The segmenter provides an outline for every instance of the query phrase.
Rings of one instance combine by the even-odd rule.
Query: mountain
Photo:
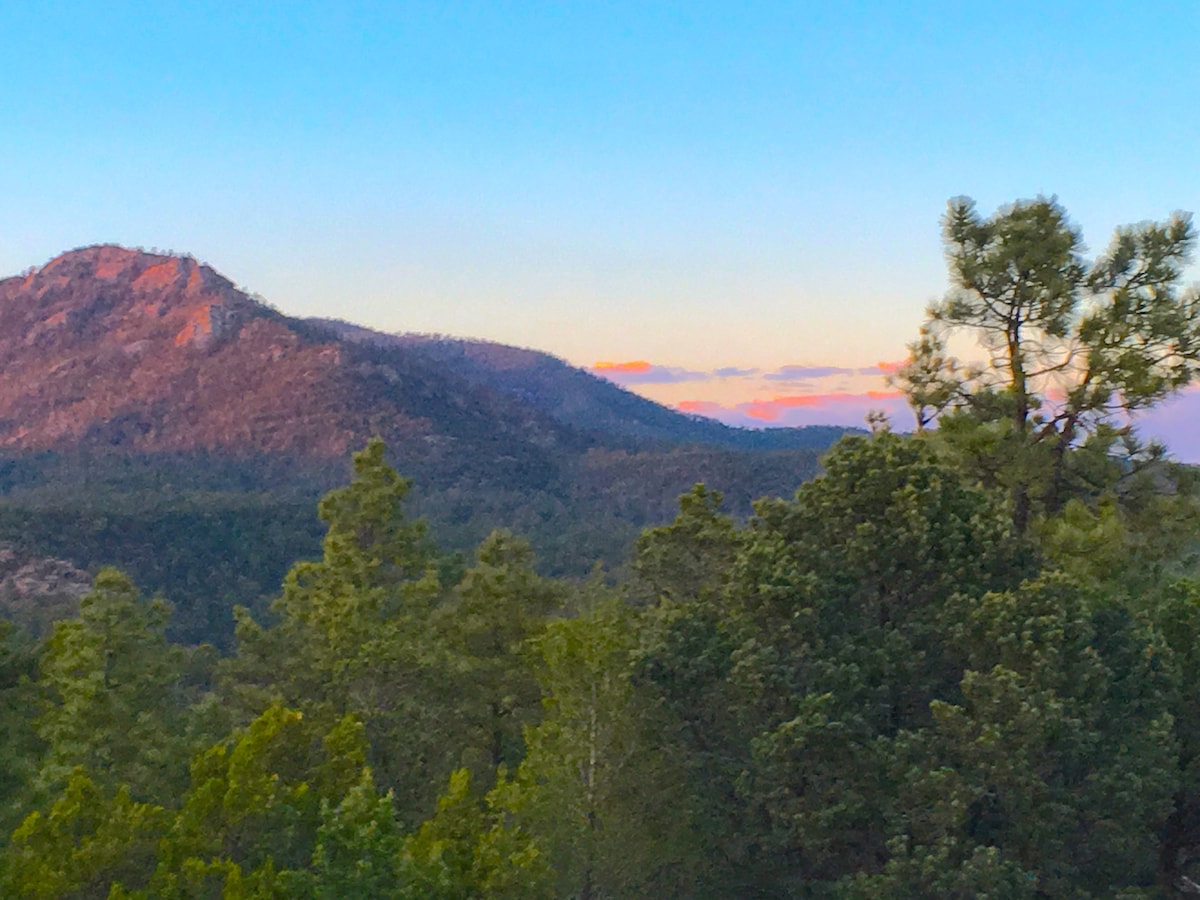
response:
[[[842,429],[741,430],[687,416],[645,400],[544,353],[476,341],[382,334],[341,322],[293,319],[248,296],[226,278],[193,259],[102,245],[71,251],[22,276],[0,281],[0,538],[22,559],[51,559],[92,572],[103,563],[120,565],[148,590],[161,590],[177,605],[177,638],[228,641],[233,603],[255,604],[274,592],[289,563],[318,553],[321,528],[314,515],[317,496],[346,478],[348,455],[377,433],[387,442],[392,463],[415,482],[409,508],[427,519],[438,545],[466,553],[495,526],[529,535],[548,573],[584,575],[597,559],[619,566],[640,529],[672,517],[677,497],[699,480],[725,493],[729,511],[744,517],[759,496],[787,494],[817,471],[818,452],[842,434]]]
[[[113,447],[140,452],[215,450],[238,454],[285,454],[309,458],[341,458],[374,434],[383,436],[396,455],[424,473],[453,474],[486,457],[491,476],[517,473],[521,479],[552,477],[556,456],[581,451],[587,443],[540,410],[471,383],[419,355],[343,341],[328,331],[282,315],[237,290],[230,281],[192,259],[148,254],[109,245],[68,252],[26,276],[0,281],[0,446],[22,450]]]
[[[339,458],[373,434],[383,435],[396,454],[425,468],[456,467],[465,453],[485,451],[491,462],[544,470],[548,456],[593,446],[630,449],[655,445],[697,443],[736,449],[805,449],[827,447],[844,429],[741,430],[667,409],[544,353],[485,342],[378,333],[345,322],[289,319],[236,289],[229,280],[191,258],[150,254],[110,245],[67,252],[27,275],[0,281],[0,447],[42,449],[72,446],[114,446],[137,451],[217,450]]]

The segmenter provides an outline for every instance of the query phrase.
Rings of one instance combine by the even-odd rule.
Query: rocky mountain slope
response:
[[[554,455],[583,449],[581,441],[543,412],[469,382],[415,354],[345,342],[332,333],[281,315],[237,290],[230,281],[192,259],[154,255],[107,245],[68,252],[28,275],[0,282],[0,448],[60,450],[68,446],[112,447],[141,452],[216,450],[244,454],[287,454],[303,457],[342,457],[373,434],[383,435],[395,453],[423,470],[461,469],[463,461],[484,452],[495,466],[537,471],[548,477]]]
[[[751,432],[680,414],[632,394],[543,353],[489,343],[382,334],[345,323],[288,318],[247,296],[221,275],[191,258],[150,254],[114,246],[96,246],[68,252],[24,276],[0,281],[0,448],[57,450],[69,446],[114,447],[140,452],[208,450],[339,458],[374,434],[382,435],[397,456],[424,472],[461,472],[467,459],[486,460],[491,478],[514,472],[521,481],[552,478],[556,461],[591,447],[642,449],[651,445],[698,443],[741,449],[824,448],[841,434],[841,429],[782,429],[775,432]]]
[[[43,636],[54,619],[73,615],[78,611],[79,601],[90,589],[91,579],[87,572],[65,560],[27,555],[7,543],[0,542],[0,618],[18,621],[35,636]]]

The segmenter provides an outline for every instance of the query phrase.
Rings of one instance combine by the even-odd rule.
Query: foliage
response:
[[[484,767],[487,778],[501,765],[515,766],[523,755],[522,729],[538,720],[541,695],[525,642],[543,627],[547,615],[563,606],[564,593],[559,586],[535,574],[533,552],[527,542],[506,532],[496,531],[479,546],[476,564],[465,572],[451,600],[441,612],[448,653],[454,661],[461,697],[458,707],[476,737],[479,759],[465,760]]]
[[[631,590],[637,601],[682,604],[712,596],[720,586],[733,560],[737,545],[734,521],[720,513],[723,495],[698,484],[679,499],[679,513],[672,524],[644,531],[635,545]]]
[[[190,748],[185,741],[178,691],[186,653],[166,640],[165,632],[169,609],[162,601],[143,602],[131,581],[116,570],[106,568],[96,578],[93,592],[82,599],[79,618],[58,622],[42,653],[40,682],[46,693],[46,707],[37,721],[38,734],[48,746],[39,781],[47,788],[60,782],[73,770],[81,766],[106,789],[124,785],[136,800],[161,800],[176,793],[184,781]]]
[[[513,803],[513,791],[502,770],[495,787],[482,802],[470,790],[470,773],[464,768],[451,773],[447,790],[438,798],[437,811],[406,843],[404,857],[412,882],[413,896],[452,899],[473,897],[524,898],[553,897],[550,868],[538,845],[523,829],[507,822],[518,807]]]
[[[556,865],[556,895],[578,897],[669,895],[686,889],[688,873],[681,871],[685,837],[691,823],[678,773],[673,770],[663,729],[667,724],[650,699],[636,692],[631,667],[638,631],[636,614],[595,579],[581,588],[580,613],[576,617],[551,623],[535,642],[544,665],[541,673],[546,711],[544,722],[526,732],[530,750],[518,773],[516,787],[525,807],[517,820],[526,823]]]
[[[156,840],[163,831],[165,812],[161,807],[133,802],[127,786],[120,786],[112,796],[97,786],[80,766],[68,774],[62,793],[44,814],[34,810],[12,834],[0,883],[6,896],[47,899],[106,896],[109,885],[115,882],[143,887],[153,866]]]
[[[1196,239],[1190,218],[1179,213],[1164,223],[1147,223],[1118,229],[1106,254],[1090,264],[1082,258],[1082,237],[1055,200],[1042,198],[1016,203],[985,220],[968,198],[952,199],[942,224],[952,288],[945,300],[929,308],[929,325],[917,345],[908,372],[917,377],[939,370],[953,389],[936,398],[902,373],[920,421],[927,421],[925,410],[964,405],[994,415],[1003,411],[1020,431],[1032,423],[1036,439],[1069,445],[1080,429],[1090,430],[1117,410],[1131,411],[1152,405],[1194,379],[1200,359],[1200,296],[1179,290],[1179,282]],[[968,373],[950,359],[935,360],[942,338],[958,329],[971,329],[991,356],[986,369]],[[1060,388],[1066,396],[1059,410],[1046,408],[1047,388]]]
[[[8,833],[21,819],[32,803],[36,778],[44,746],[38,737],[34,725],[37,694],[37,653],[31,642],[13,628],[10,623],[0,619],[0,799],[0,835]]]

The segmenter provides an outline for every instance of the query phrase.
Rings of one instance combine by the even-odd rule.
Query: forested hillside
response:
[[[78,609],[40,642],[6,623],[0,640],[0,896],[40,898],[279,897],[702,897],[975,898],[1186,897],[1200,890],[1200,504],[1197,473],[1138,440],[1125,415],[1193,381],[1200,358],[1200,300],[1178,286],[1194,238],[1186,219],[1121,230],[1110,253],[1088,264],[1058,204],[1038,199],[984,218],[966,201],[952,203],[944,224],[953,291],[932,313],[899,379],[925,428],[900,436],[878,421],[871,435],[844,437],[789,499],[761,499],[745,523],[723,511],[720,493],[699,484],[682,494],[673,522],[641,531],[628,570],[567,579],[540,575],[530,543],[509,529],[491,532],[465,558],[445,553],[410,507],[413,485],[392,467],[379,438],[354,455],[352,478],[320,500],[320,554],[292,565],[268,610],[240,609],[230,652],[170,642],[170,599],[147,599],[120,570],[103,569]],[[943,350],[952,328],[995,331],[993,366],[973,373]]]
[[[127,452],[0,453],[0,542],[21,566],[65,565],[94,573],[107,564],[121,567],[148,593],[169,596],[175,608],[168,633],[183,643],[210,642],[226,650],[233,640],[233,608],[240,603],[264,611],[293,560],[318,556],[323,529],[314,509],[321,494],[344,479],[345,462],[278,455],[232,456],[213,452],[134,454]],[[699,480],[728,492],[732,513],[744,519],[759,495],[786,496],[819,469],[814,451],[756,452],[696,446],[635,452],[596,450],[562,462],[563,474],[547,483],[499,484],[485,480],[416,483],[408,505],[425,520],[451,563],[459,565],[492,529],[503,526],[523,533],[537,550],[541,574],[582,577],[601,559],[616,570],[628,562],[632,545],[642,528],[672,519],[677,496]],[[53,588],[9,604],[0,585],[0,614],[26,626],[41,627],[63,608]]]
[[[833,426],[782,427],[763,429],[735,428],[705,417],[682,414],[632,393],[546,353],[488,342],[417,334],[386,334],[337,320],[317,319],[308,320],[354,343],[404,349],[451,368],[467,380],[521,400],[545,412],[564,425],[596,436],[603,446],[689,443],[748,450],[825,449],[850,429]]]
[[[496,526],[520,530],[537,549],[542,574],[584,576],[599,559],[620,567],[641,528],[669,520],[677,495],[700,479],[728,493],[734,513],[744,518],[759,495],[786,495],[817,471],[817,457],[845,428],[782,429],[773,437],[693,419],[624,391],[543,353],[492,344],[427,341],[283,316],[197,260],[103,245],[71,251],[22,276],[0,281],[0,546],[20,571],[120,566],[150,594],[165,593],[175,605],[169,635],[182,642],[231,646],[235,604],[263,610],[293,560],[319,554],[321,526],[313,511],[319,497],[343,478],[350,452],[376,434],[386,439],[392,461],[418,484],[410,503],[447,551],[466,554]],[[74,602],[78,592],[49,585],[41,604],[30,590],[0,591],[0,611],[37,630]]]

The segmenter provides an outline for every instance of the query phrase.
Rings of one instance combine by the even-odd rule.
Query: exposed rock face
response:
[[[138,450],[241,446],[250,449],[343,452],[350,438],[345,426],[318,434],[315,421],[285,401],[313,390],[333,358],[327,348],[304,345],[282,320],[235,289],[229,281],[191,259],[150,255],[107,245],[66,253],[23,279],[0,281],[0,445],[49,449],[77,443],[110,443]]]
[[[80,599],[89,592],[91,583],[89,574],[64,560],[23,555],[8,545],[0,544],[0,617],[12,621],[38,637],[47,633],[53,621],[71,616],[78,612]]]
[[[211,449],[339,457],[377,433],[404,454],[426,454],[439,447],[463,451],[462,443],[485,439],[509,455],[560,440],[560,430],[547,418],[458,379],[449,371],[396,348],[366,348],[345,343],[335,334],[286,318],[249,298],[221,275],[190,258],[150,254],[112,246],[97,246],[65,253],[29,275],[0,281],[0,447],[36,449],[110,445],[137,451]]]

